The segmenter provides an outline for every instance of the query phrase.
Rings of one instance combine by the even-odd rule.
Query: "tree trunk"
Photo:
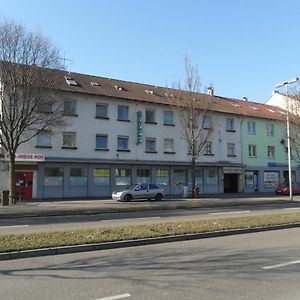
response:
[[[15,153],[10,153],[9,156],[9,188],[10,192],[11,204],[15,204]]]
[[[191,168],[192,184],[192,194],[193,198],[196,198],[195,187],[196,189],[195,178],[195,169],[196,161],[194,157],[192,157],[191,164]]]

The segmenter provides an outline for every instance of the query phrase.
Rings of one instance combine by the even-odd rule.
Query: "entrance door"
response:
[[[183,169],[175,169],[174,172],[174,178],[173,193],[176,194],[182,194],[183,192],[183,186],[185,186],[187,182],[187,170]]]
[[[237,193],[238,191],[238,178],[239,174],[229,173],[225,173],[224,176],[224,193]]]
[[[17,196],[20,196],[21,198],[30,199],[32,198],[32,186],[33,176],[33,172],[16,172],[16,184],[15,182]]]

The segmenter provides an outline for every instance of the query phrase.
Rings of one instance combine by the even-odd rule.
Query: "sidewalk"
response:
[[[184,209],[212,207],[233,206],[257,204],[283,203],[289,201],[289,196],[279,196],[272,194],[263,194],[232,194],[202,195],[199,199],[187,198],[167,198],[160,201],[136,200],[129,202],[120,202],[110,199],[65,199],[30,200],[18,202],[14,205],[6,206],[0,206],[0,218],[22,216],[64,215],[79,214],[88,214],[107,213],[131,211],[160,210],[169,209]],[[300,200],[300,196],[296,196],[295,201]]]

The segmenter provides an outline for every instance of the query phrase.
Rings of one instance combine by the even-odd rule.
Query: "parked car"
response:
[[[281,184],[280,184],[276,187],[275,192],[277,194],[289,195],[290,191],[289,186],[288,184],[283,183]],[[293,183],[292,186],[292,193],[295,194],[300,194],[300,183]]]
[[[112,197],[114,200],[121,201],[130,201],[133,199],[154,199],[158,201],[162,199],[164,195],[164,190],[157,185],[152,183],[143,183],[141,184],[135,184],[131,185],[124,190],[120,191],[115,191],[112,193]]]

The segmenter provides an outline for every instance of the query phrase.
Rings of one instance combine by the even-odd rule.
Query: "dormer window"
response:
[[[78,86],[80,85],[76,82],[77,81],[72,78],[68,76],[65,76],[65,79],[69,86]]]

